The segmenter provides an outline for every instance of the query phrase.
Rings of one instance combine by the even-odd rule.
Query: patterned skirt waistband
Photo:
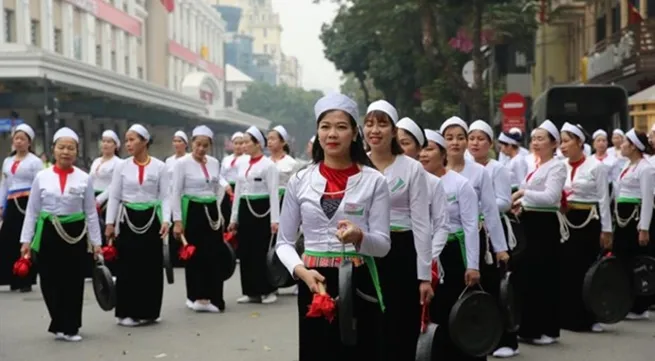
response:
[[[302,257],[304,265],[308,268],[338,268],[341,264],[344,258],[344,257],[326,257],[314,256],[303,254]],[[355,267],[359,267],[365,263],[363,258],[359,256],[344,256],[348,259],[352,261]]]

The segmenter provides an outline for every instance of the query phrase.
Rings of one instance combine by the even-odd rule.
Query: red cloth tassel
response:
[[[319,293],[314,294],[312,302],[309,306],[308,312],[306,313],[306,317],[311,318],[316,318],[323,317],[331,323],[334,319],[336,315],[336,304],[334,300],[327,294],[323,285],[319,283]]]
[[[238,240],[234,233],[232,232],[224,232],[223,237],[224,242],[229,243],[235,251],[237,249],[238,245]]]
[[[194,245],[189,244],[185,244],[179,251],[179,256],[180,260],[186,261],[188,260],[194,255],[196,248]]]
[[[103,256],[105,260],[110,262],[115,260],[117,257],[117,252],[116,248],[112,245],[108,245],[101,248],[101,251]]]
[[[32,264],[31,260],[28,258],[22,257],[16,261],[13,266],[13,274],[20,278],[27,277],[30,273],[30,271]]]

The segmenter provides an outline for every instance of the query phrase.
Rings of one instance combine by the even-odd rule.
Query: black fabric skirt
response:
[[[419,281],[417,277],[417,255],[412,231],[391,232],[391,250],[385,257],[377,260],[379,275],[385,304],[384,321],[385,336],[384,340],[386,360],[414,360],[416,356],[416,346],[420,331],[421,317],[421,311],[419,285]]]
[[[614,254],[621,260],[631,280],[633,276],[633,260],[635,256],[642,255],[648,255],[655,256],[654,231],[655,233],[654,221],[651,221],[649,232],[651,239],[648,245],[644,247],[639,245],[638,240],[637,220],[633,219],[624,227],[616,225],[615,229],[613,247]],[[650,305],[655,304],[655,296],[636,296],[631,313],[641,314],[649,309]],[[640,207],[640,205],[621,203],[617,203],[617,211],[620,218],[627,219],[631,214],[635,207]]]
[[[36,258],[39,266],[40,287],[51,321],[48,331],[55,334],[60,333],[67,335],[76,335],[82,324],[82,317],[85,277],[92,265],[89,259],[88,244],[84,239],[75,244],[70,244],[61,238],[50,221],[45,221],[43,230],[40,250]],[[84,221],[62,224],[67,234],[74,238],[80,235],[84,228]]]
[[[518,218],[513,214],[509,213],[505,215],[510,219],[510,226],[517,242],[513,250],[510,249],[509,240],[509,234],[506,223],[503,220],[502,225],[504,233],[508,242],[508,247],[510,258],[507,271],[514,272],[520,263],[520,258],[514,255],[518,255],[521,249],[524,245],[523,229]],[[493,274],[488,274],[489,271],[482,275],[481,281],[485,290],[494,296],[500,303],[500,282],[503,275],[502,270],[496,267]],[[508,347],[514,350],[518,350],[518,341],[516,332],[510,332],[504,329],[503,334],[496,349],[504,347]],[[518,286],[516,282],[516,278],[512,276],[510,282],[515,290]],[[493,279],[495,286],[490,285],[487,289],[487,284],[491,282]],[[515,302],[521,303],[515,292]],[[501,214],[501,221],[505,217]],[[494,262],[496,262],[495,253],[494,256]]]
[[[313,299],[313,295],[304,282],[299,282],[297,301],[298,306],[299,338],[299,356],[298,361],[345,361],[386,360],[383,349],[384,342],[382,313],[379,304],[367,301],[358,296],[354,297],[354,315],[357,321],[357,346],[345,346],[341,342],[338,316],[330,323],[324,318],[307,318],[306,314]],[[367,265],[363,265],[354,269],[353,276],[353,287],[368,295],[375,296],[376,294]],[[338,268],[316,268],[317,271],[325,277],[326,290],[333,298],[337,298],[339,289]]]
[[[486,360],[486,357],[477,358],[466,354],[455,345],[451,339],[449,331],[449,316],[452,308],[459,298],[465,288],[464,275],[466,270],[465,251],[465,245],[460,245],[459,241],[453,241],[449,240],[443,250],[439,258],[443,268],[444,276],[443,282],[438,285],[436,290],[435,297],[430,305],[430,315],[433,322],[439,325],[436,332],[433,344],[432,360],[437,361],[445,360],[452,361],[463,361]]]
[[[217,220],[219,216],[217,207],[213,204],[206,204],[190,201],[189,203],[185,233],[188,242],[197,248],[194,254],[185,264],[185,276],[187,295],[187,299],[193,302],[197,300],[208,300],[214,305],[221,308],[224,303],[223,296],[224,283],[220,275],[221,262],[225,262],[229,251],[223,240],[222,227],[217,230],[213,230],[210,225],[205,212],[206,207],[212,220]]]
[[[9,285],[11,290],[17,290],[29,287],[36,284],[36,268],[32,267],[31,271],[29,276],[21,278],[13,275],[13,265],[20,257],[20,247],[21,249],[20,237],[24,220],[24,216],[16,205],[16,201],[21,209],[25,210],[29,196],[24,196],[13,200],[11,199],[7,200],[3,221],[2,228],[0,228],[0,286]]]
[[[102,246],[108,245],[107,239],[105,235],[105,231],[106,225],[105,221],[106,219],[106,213],[107,201],[100,204],[98,216],[101,234]],[[116,273],[115,261],[105,261],[105,266],[109,268],[110,271],[114,276]],[[92,278],[92,268],[89,273],[89,274],[85,275],[86,278]],[[96,197],[103,192],[101,191],[94,191]],[[93,255],[91,255],[92,261],[93,259]]]
[[[519,336],[526,339],[538,339],[544,335],[554,338],[560,337],[559,284],[559,262],[561,239],[557,214],[553,212],[524,211],[520,218],[524,231],[526,243],[521,264],[513,271],[518,283],[517,291],[523,302],[521,322]]]
[[[232,202],[229,195],[228,196],[227,190],[221,202],[220,208],[221,206],[221,213],[227,225],[228,224],[229,224],[231,218],[232,206]],[[235,183],[230,182],[230,187],[231,185],[233,192],[235,188]]]
[[[118,253],[116,264],[116,303],[115,316],[120,319],[129,317],[136,321],[154,321],[160,317],[164,285],[163,268],[163,255],[162,248],[163,242],[159,235],[161,224],[156,216],[151,226],[144,234],[135,234],[124,221],[120,226],[120,233],[114,243]],[[137,211],[126,208],[127,215],[132,223],[137,227],[142,227],[147,223],[152,215],[153,210]]]
[[[588,310],[583,301],[582,292],[585,274],[598,258],[600,251],[600,244],[601,224],[599,219],[594,219],[582,229],[569,228],[570,235],[568,240],[560,246],[560,264],[561,268],[560,279],[560,294],[561,328],[577,332],[590,331],[593,324],[596,323],[595,316]],[[566,215],[567,219],[574,225],[582,225],[589,216],[589,210],[570,210]]]
[[[266,213],[270,207],[270,201],[267,197],[263,199],[253,200],[240,199],[239,203],[238,220],[238,228],[239,246],[238,248],[241,284],[243,294],[251,297],[258,297],[270,294],[275,292],[276,288],[269,283],[267,275],[268,269],[266,260],[271,237],[270,214],[262,218],[258,218],[252,214],[248,206],[248,201],[255,213],[260,214]]]

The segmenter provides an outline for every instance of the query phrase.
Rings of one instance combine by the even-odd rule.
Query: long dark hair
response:
[[[281,142],[284,142],[283,149],[284,152],[288,155],[292,154],[291,153],[291,150],[287,142],[278,131],[274,130],[272,130],[278,137]]]
[[[365,151],[362,137],[359,134],[356,122],[349,113],[348,116],[352,130],[357,134],[355,141],[351,143],[349,155],[352,161],[361,165],[364,165],[376,169]],[[324,160],[325,156],[324,151],[320,144],[318,137],[317,136],[312,146],[312,161],[316,164]],[[317,123],[317,127],[320,122],[327,113],[339,110],[337,109],[324,111],[318,118]]]
[[[649,143],[647,134],[643,132],[635,130],[636,135],[639,140],[645,147],[644,151],[642,151],[637,148],[637,150],[641,152],[642,154],[653,155],[653,148]],[[632,144],[632,140],[631,142],[630,139],[626,137],[626,139],[630,141],[631,145]]]
[[[381,118],[385,119],[392,125],[392,129],[398,129],[393,121],[390,116],[386,113],[377,109],[366,114],[364,122],[365,122],[369,119],[381,119]],[[397,135],[392,137],[391,142],[391,151],[392,155],[399,155],[404,153],[403,149],[398,142]]]

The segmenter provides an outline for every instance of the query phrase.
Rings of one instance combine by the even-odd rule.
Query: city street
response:
[[[137,361],[153,359],[195,361],[215,360],[228,361],[295,361],[297,332],[295,298],[284,291],[276,305],[237,305],[234,301],[240,294],[238,272],[226,285],[227,312],[223,314],[195,314],[184,306],[184,282],[183,271],[178,269],[176,273],[177,284],[166,287],[162,322],[155,326],[136,328],[124,328],[116,325],[112,313],[102,312],[95,302],[90,282],[87,287],[82,334],[85,338],[81,343],[68,343],[57,341],[45,331],[48,326],[48,316],[38,288],[31,294],[10,293],[5,289],[0,290],[0,361],[72,360],[87,361]],[[547,348],[522,345],[519,360],[544,361],[558,360],[569,361],[639,361],[652,360],[655,355],[655,321],[645,322],[626,322],[610,327],[609,333],[598,335],[564,333],[560,344]]]

